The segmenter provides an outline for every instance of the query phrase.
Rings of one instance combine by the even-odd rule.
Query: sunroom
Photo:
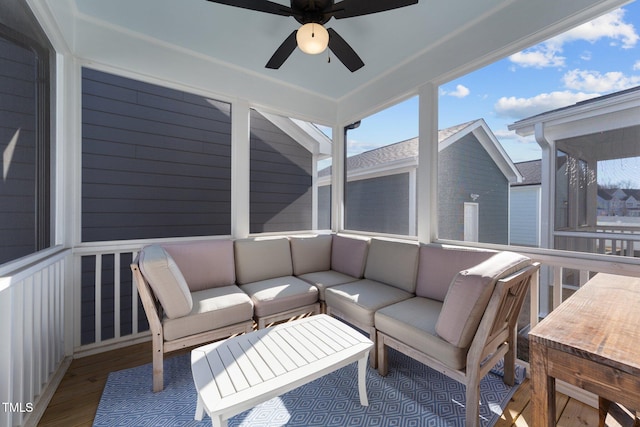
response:
[[[501,242],[448,240],[439,231],[438,191],[446,191],[438,181],[438,90],[440,85],[620,7],[625,1],[466,1],[461,4],[420,0],[404,7],[329,23],[363,60],[364,67],[351,72],[338,51],[309,56],[296,49],[277,70],[264,67],[273,53],[299,24],[293,19],[201,0],[169,1],[7,0],[0,5],[1,93],[0,119],[3,177],[1,193],[0,300],[0,401],[11,409],[0,412],[0,425],[36,425],[73,360],[150,341],[148,328],[128,266],[140,249],[150,243],[326,232],[383,237],[422,243],[437,242],[519,252],[544,264],[543,288],[533,287],[526,305],[530,324],[561,300],[563,280],[563,270],[574,269],[585,279],[598,272],[637,276],[638,262],[632,257],[540,248],[511,247]],[[347,228],[350,204],[357,197],[347,184],[347,149],[349,134],[369,117],[405,100],[413,100],[419,160],[407,182],[416,196],[406,207],[415,213],[408,235],[389,234],[375,227],[355,230]],[[597,397],[568,386],[562,391],[597,407]],[[318,172],[331,166],[330,185],[322,185]],[[468,191],[469,203],[488,199],[475,191]],[[499,202],[508,208],[508,195]],[[464,229],[464,218],[455,224]]]

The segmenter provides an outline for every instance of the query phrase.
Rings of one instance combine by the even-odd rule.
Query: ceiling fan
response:
[[[299,29],[292,32],[277,49],[266,65],[267,68],[278,69],[298,46],[304,53],[315,54],[321,53],[328,47],[343,64],[352,72],[357,70],[364,66],[364,62],[345,40],[332,28],[325,29],[324,25],[332,18],[340,19],[371,14],[399,8],[418,3],[418,0],[343,0],[336,3],[335,0],[290,0],[290,7],[267,0],[207,0],[212,2],[282,16],[291,16],[302,25]]]

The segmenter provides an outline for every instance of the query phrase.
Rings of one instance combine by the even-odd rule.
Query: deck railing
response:
[[[145,316],[139,304],[137,292],[131,276],[129,265],[146,242],[116,242],[108,244],[83,245],[72,250],[59,251],[32,264],[25,265],[13,272],[0,271],[0,328],[3,344],[0,348],[0,401],[13,404],[10,411],[0,411],[0,424],[9,426],[20,425],[29,414],[27,405],[37,402],[54,371],[60,367],[65,356],[80,357],[85,354],[96,353],[148,339]],[[549,301],[549,311],[561,303],[567,287],[563,280],[567,268],[578,273],[580,285],[597,272],[640,276],[640,258],[636,258],[519,247],[509,247],[542,263],[540,278],[541,286],[532,286],[529,304],[530,322],[533,326],[546,311],[545,301]]]
[[[67,281],[67,268],[71,261],[71,251],[51,249],[46,255],[39,254],[37,261],[21,265],[10,271],[5,268],[0,274],[0,369],[0,425],[7,426],[22,425],[38,408],[38,402],[63,362],[67,352],[65,348],[68,332],[65,322],[65,295],[71,291],[70,287],[65,289]]]
[[[144,314],[138,300],[137,291],[132,280],[129,265],[145,243],[112,245],[102,247],[88,246],[74,250],[75,265],[90,269],[76,272],[78,279],[75,308],[76,318],[82,320],[75,325],[74,341],[76,353],[96,352],[108,347],[128,345],[133,341],[145,340],[148,334]],[[580,253],[569,251],[551,251],[537,248],[519,247],[509,248],[542,263],[539,281],[532,289],[529,305],[531,325],[535,325],[539,319],[561,303],[568,290],[573,290],[583,284],[596,273],[601,272],[626,275],[640,276],[640,258],[631,258],[617,256],[605,257],[598,254]],[[568,272],[577,279],[567,283]],[[93,295],[102,295],[103,298],[86,299]],[[449,242],[454,244],[463,242]]]

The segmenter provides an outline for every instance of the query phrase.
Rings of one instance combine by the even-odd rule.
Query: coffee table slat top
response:
[[[238,336],[197,348],[192,351],[192,369],[194,380],[208,412],[224,413],[230,407],[236,414],[239,408],[252,408],[258,401],[264,401],[267,396],[275,397],[297,385],[302,385],[311,380],[361,359],[373,345],[369,339],[344,323],[327,315],[317,315]]]

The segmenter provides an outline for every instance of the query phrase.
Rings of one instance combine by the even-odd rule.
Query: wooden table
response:
[[[617,402],[635,411],[640,410],[640,278],[599,273],[531,330],[530,335],[530,358],[532,389],[532,426],[556,426],[555,389],[555,379],[559,379],[593,393],[599,396],[600,427],[604,424],[610,402]]]
[[[201,420],[206,410],[212,420],[213,426],[226,426],[228,418],[354,362],[358,361],[358,381],[360,404],[368,405],[366,390],[366,374],[368,354],[373,344],[367,337],[336,319],[326,315],[316,315],[310,317],[259,330],[194,349],[191,354],[192,373],[198,396],[195,420]]]

